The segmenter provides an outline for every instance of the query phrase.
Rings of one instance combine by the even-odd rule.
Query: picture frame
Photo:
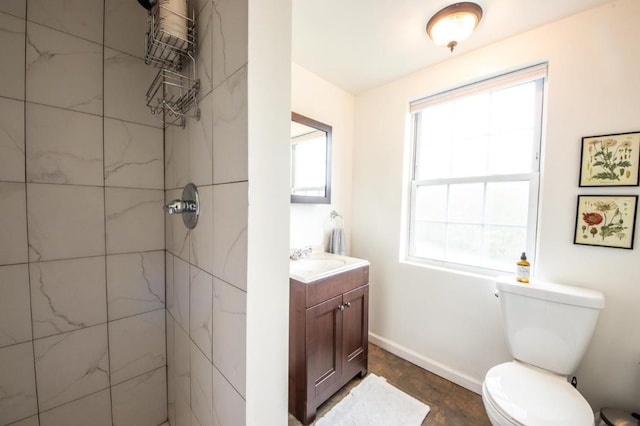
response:
[[[574,240],[574,244],[629,249],[633,249],[635,235],[635,227],[638,195],[578,195]]]
[[[640,131],[637,132],[582,137],[579,187],[610,187],[639,186],[640,170]]]

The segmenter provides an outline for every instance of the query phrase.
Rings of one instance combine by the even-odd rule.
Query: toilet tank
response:
[[[603,294],[595,290],[532,280],[530,284],[518,283],[514,277],[499,277],[496,283],[506,338],[513,357],[522,362],[563,375],[569,375],[576,370],[587,348],[596,325],[599,312],[606,305]]]

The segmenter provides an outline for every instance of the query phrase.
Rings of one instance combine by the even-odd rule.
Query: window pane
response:
[[[534,134],[533,129],[528,129],[491,135],[489,145],[489,173],[494,174],[525,173],[531,172]]]
[[[492,224],[526,226],[528,217],[529,185],[529,181],[522,181],[518,182],[493,182],[487,183],[486,196],[485,223]]]
[[[486,226],[482,249],[483,257],[483,266],[488,268],[493,269],[511,272],[515,272],[515,262],[519,254],[526,250],[526,227],[512,227]]]
[[[455,102],[454,139],[459,140],[463,138],[474,137],[487,134],[489,130],[491,105],[491,100],[490,93],[482,93],[458,99]]]
[[[529,129],[533,127],[535,120],[534,110],[536,105],[535,100],[535,82],[529,82],[497,91],[493,93],[491,105],[491,131],[494,133],[522,129]]]
[[[451,156],[451,177],[464,177],[486,175],[487,169],[488,138],[483,136],[478,138],[469,138],[458,140],[454,145]]]
[[[449,185],[448,221],[452,222],[475,223],[482,223],[483,211],[484,183],[473,183],[469,184],[463,184]]]
[[[447,197],[447,185],[439,185],[437,186],[421,186],[417,188],[416,197],[415,216],[417,221],[438,221],[442,222],[446,221]]]
[[[423,222],[416,222],[413,236],[414,240],[414,256],[431,259],[440,260],[444,260],[445,256],[446,229],[446,225],[441,223]]]
[[[451,262],[476,266],[481,265],[482,239],[482,225],[470,225],[450,224],[448,227],[448,239],[446,260]]]
[[[429,179],[446,177],[450,177],[451,161],[451,141],[443,139],[430,138],[422,134],[421,143],[418,152],[418,163],[416,167],[416,179]]]

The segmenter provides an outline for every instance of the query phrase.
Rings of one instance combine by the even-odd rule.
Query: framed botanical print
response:
[[[640,138],[640,132],[582,137],[581,160],[579,187],[626,186],[639,186]]]
[[[629,249],[633,249],[636,211],[638,199],[638,195],[579,195],[578,197],[574,244],[611,247]]]

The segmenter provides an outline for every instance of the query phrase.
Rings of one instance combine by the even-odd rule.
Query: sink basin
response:
[[[329,253],[313,253],[310,257],[297,260],[290,260],[290,277],[296,280],[304,283],[308,283],[369,264],[366,260],[345,256],[337,255]]]

